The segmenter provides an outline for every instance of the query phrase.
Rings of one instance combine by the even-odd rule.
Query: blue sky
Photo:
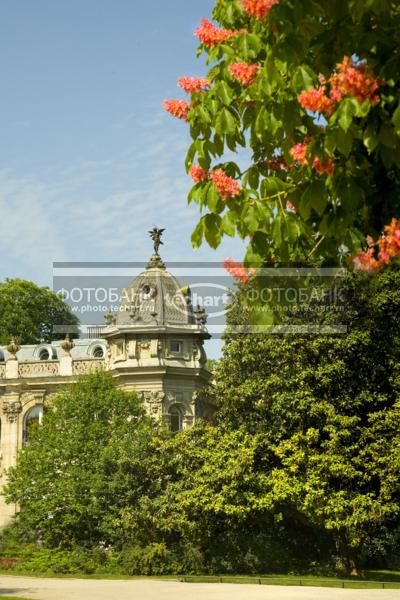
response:
[[[0,242],[2,255],[0,277],[23,277],[51,287],[53,261],[127,261],[146,260],[151,252],[146,231],[155,224],[167,229],[163,257],[167,260],[221,260],[227,256],[241,259],[243,252],[240,241],[228,238],[216,252],[205,246],[197,252],[190,245],[190,234],[198,219],[198,209],[186,206],[186,196],[191,183],[184,170],[183,162],[189,139],[186,125],[166,114],[161,106],[163,98],[184,97],[175,84],[180,75],[201,75],[205,73],[204,60],[195,58],[197,42],[193,32],[202,17],[210,16],[214,0],[181,0],[142,2],[125,0],[2,0],[0,7],[1,144],[0,149]]]

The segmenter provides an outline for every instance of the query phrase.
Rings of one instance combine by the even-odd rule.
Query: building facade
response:
[[[44,407],[59,390],[76,381],[79,376],[101,369],[110,371],[119,386],[127,390],[134,390],[141,396],[149,414],[168,423],[173,431],[191,427],[197,417],[207,417],[211,409],[202,393],[211,376],[207,370],[204,341],[210,337],[206,328],[206,315],[204,309],[192,307],[190,288],[182,287],[167,270],[158,253],[159,237],[153,231],[155,250],[145,271],[136,277],[122,293],[118,313],[107,315],[101,338],[70,340],[68,335],[65,340],[45,344],[18,346],[13,339],[6,348],[0,348],[0,487],[4,486],[7,469],[16,464],[19,451],[27,440],[29,425],[32,421],[41,422]],[[0,494],[0,526],[5,526],[17,508],[6,504]]]

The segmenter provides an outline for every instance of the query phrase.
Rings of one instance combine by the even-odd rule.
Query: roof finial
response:
[[[166,229],[158,229],[155,225],[151,231],[149,231],[150,236],[154,243],[154,253],[159,256],[159,249],[160,245],[163,245],[163,242],[161,240],[162,235],[165,230]]]

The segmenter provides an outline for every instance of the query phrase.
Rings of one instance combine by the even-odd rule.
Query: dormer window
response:
[[[49,360],[50,356],[48,349],[45,348],[41,350],[39,354],[39,360],[41,361],[45,361]]]
[[[179,341],[174,340],[170,341],[170,352],[175,355],[180,355],[182,351],[182,343]]]
[[[104,349],[100,346],[98,346],[94,349],[93,354],[93,358],[95,358],[99,359],[104,358]]]

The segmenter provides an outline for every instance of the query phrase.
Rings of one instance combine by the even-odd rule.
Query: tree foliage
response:
[[[21,537],[27,541],[41,541],[51,546],[66,546],[77,543],[89,546],[107,538],[107,524],[115,511],[127,504],[135,502],[141,491],[141,479],[140,458],[149,423],[139,399],[134,393],[128,393],[116,387],[111,374],[100,372],[81,379],[75,384],[52,398],[50,405],[46,406],[42,427],[35,428],[30,432],[29,441],[20,452],[17,467],[9,470],[6,497],[10,501],[19,503],[20,511],[17,521]],[[128,439],[135,452],[131,455],[130,471],[114,473],[118,470],[115,460],[116,449],[124,446]]]
[[[259,448],[265,480],[264,495],[271,509],[325,529],[334,535],[338,553],[349,572],[355,560],[368,551],[371,538],[385,536],[386,528],[393,529],[400,518],[399,436],[400,346],[397,332],[400,313],[399,270],[389,270],[376,276],[349,275],[343,284],[346,300],[344,313],[335,317],[348,327],[346,335],[328,336],[309,336],[227,335],[224,357],[217,370],[214,391],[220,425],[229,431],[233,428],[243,428],[261,440]],[[238,306],[231,316],[231,321],[246,323],[246,315]]]
[[[60,332],[57,332],[56,327],[60,326],[77,332],[79,321],[72,313],[61,297],[46,287],[40,287],[32,282],[20,279],[6,279],[0,286],[0,344],[7,344],[12,336],[16,337],[21,344],[33,344],[52,341],[60,338]]]
[[[249,240],[245,263],[255,265],[270,262],[316,261],[322,264],[336,264],[346,256],[366,247],[367,234],[376,241],[392,218],[399,216],[400,120],[398,55],[400,43],[400,5],[389,0],[303,0],[279,0],[275,2],[256,0],[217,0],[212,16],[223,27],[217,31],[203,24],[198,35],[202,41],[198,54],[205,52],[212,67],[208,74],[208,86],[183,81],[180,86],[191,93],[191,103],[177,111],[168,105],[167,110],[188,121],[192,140],[185,163],[196,183],[189,194],[188,202],[195,202],[204,213],[192,236],[193,246],[198,247],[204,238],[215,249],[224,234]],[[241,184],[241,192],[224,193],[220,170]],[[229,161],[230,153],[239,151],[243,160]]]

